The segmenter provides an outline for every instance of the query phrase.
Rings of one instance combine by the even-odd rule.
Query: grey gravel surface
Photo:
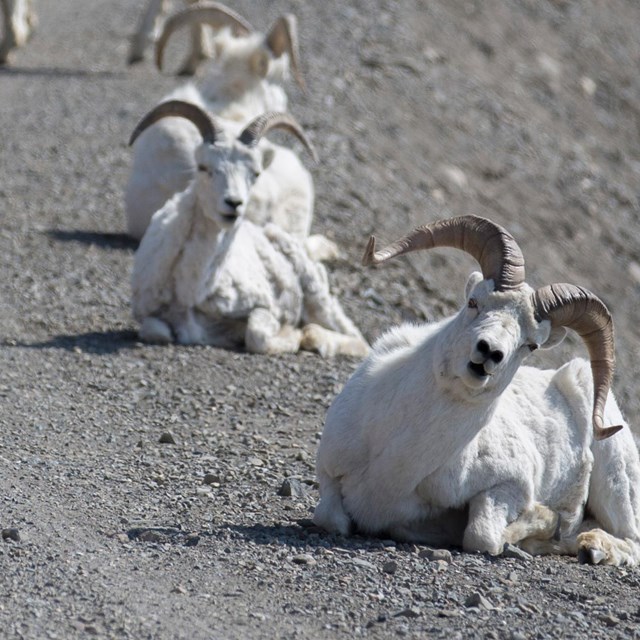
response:
[[[448,638],[640,638],[639,571],[581,565],[569,558],[492,558],[373,539],[330,537],[309,524],[317,494],[313,462],[326,408],[358,363],[348,359],[325,361],[312,354],[270,358],[205,348],[142,346],[127,304],[134,244],[125,237],[122,195],[131,156],[125,143],[138,118],[179,80],[156,73],[149,62],[126,68],[128,40],[143,2],[135,0],[41,2],[39,32],[0,74],[0,638]],[[362,270],[358,261],[369,232],[389,241],[418,224],[444,216],[473,213],[489,216],[512,231],[522,246],[533,286],[560,280],[585,285],[605,299],[616,321],[618,366],[614,389],[630,421],[640,419],[637,381],[639,373],[640,206],[640,5],[634,0],[541,0],[275,1],[256,4],[245,0],[232,4],[255,25],[265,26],[286,10],[298,15],[308,96],[290,86],[292,111],[308,130],[323,160],[313,170],[317,188],[316,230],[337,240],[345,258],[331,267],[331,279],[348,312],[371,340],[397,321],[438,318],[456,308],[473,261],[451,250],[412,256],[376,270]],[[557,365],[583,348],[576,339],[535,359],[542,366]]]

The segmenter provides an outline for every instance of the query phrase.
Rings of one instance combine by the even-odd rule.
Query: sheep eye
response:
[[[534,343],[528,345],[529,350],[532,352],[538,349],[539,347],[539,345],[538,345]]]
[[[468,308],[472,309],[476,309],[478,305],[478,304],[475,298],[470,298],[468,302]]]
[[[197,171],[208,172],[208,167],[204,166],[206,165],[199,164],[197,168],[199,170]]]

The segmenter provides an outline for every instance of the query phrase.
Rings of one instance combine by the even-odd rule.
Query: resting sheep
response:
[[[365,264],[376,264],[409,251],[444,246],[462,249],[477,259],[483,272],[471,274],[466,287],[466,304],[456,315],[426,325],[402,325],[384,334],[329,408],[316,462],[321,494],[313,519],[322,528],[347,535],[354,526],[362,532],[430,544],[459,544],[466,550],[500,554],[505,543],[517,543],[532,553],[567,553],[593,563],[636,565],[640,560],[640,461],[633,432],[628,428],[606,441],[625,424],[610,388],[614,357],[613,324],[605,305],[592,293],[574,285],[556,284],[534,290],[524,282],[524,261],[517,243],[504,229],[487,220],[469,216],[428,224],[379,252],[372,237],[365,255]],[[578,358],[553,371],[520,365],[531,350],[555,346],[563,337],[567,327],[575,330],[584,340],[592,364]]]
[[[200,143],[200,137],[196,127],[186,119],[167,118],[153,125],[136,141],[131,171],[125,193],[125,207],[129,234],[138,239],[142,237],[152,216],[173,195],[183,190],[196,173],[195,151]],[[182,100],[196,105],[215,114],[218,118],[233,120],[245,125],[252,119],[267,111],[285,111],[287,101],[283,89],[267,80],[272,67],[280,70],[275,75],[286,73],[288,56],[269,58],[267,78],[263,77],[264,65],[258,70],[253,70],[250,61],[255,53],[264,62],[268,54],[261,48],[257,51],[255,38],[233,38],[226,29],[221,36],[228,45],[220,55],[217,69],[204,84],[202,91],[190,83],[176,90],[164,100]],[[309,230],[313,213],[313,183],[308,172],[304,180],[309,188],[308,197],[286,229],[297,235],[299,229]],[[208,20],[209,24],[224,24],[231,19],[224,9],[195,6],[192,11],[180,13],[176,18],[186,15],[190,20]],[[278,41],[290,44],[281,48],[295,52],[295,30],[284,29],[281,33],[289,33],[292,37],[279,37]],[[268,188],[268,181],[262,178],[256,182],[254,191],[256,199],[265,199],[260,190]],[[166,29],[171,29],[176,23],[175,19]],[[247,42],[254,43],[247,49]]]
[[[3,40],[0,44],[0,64],[6,63],[12,50],[16,48],[24,45],[32,34],[37,24],[37,18],[33,6],[33,0],[0,0],[0,6],[2,10],[4,27],[5,31]]]
[[[175,195],[154,216],[136,254],[132,280],[132,305],[135,318],[141,323],[140,338],[149,342],[202,343],[226,346],[243,342],[250,351],[269,353],[314,349],[327,356],[337,353],[363,355],[367,349],[366,343],[329,291],[326,272],[323,266],[311,260],[304,244],[276,224],[260,218],[263,229],[248,220],[245,210],[248,191],[266,162],[281,163],[285,171],[288,156],[278,159],[286,149],[271,144],[262,137],[275,128],[282,128],[295,135],[313,152],[302,130],[293,118],[287,114],[269,113],[257,118],[236,135],[221,127],[205,112],[191,104],[175,101],[160,105],[146,115],[133,132],[132,141],[158,119],[174,116],[188,118],[201,134],[202,142],[196,151],[197,173],[184,191]],[[288,215],[286,204],[297,201],[290,185],[283,188],[275,181],[271,190],[273,206],[265,207],[267,211]]]
[[[313,185],[309,172],[304,168],[296,154],[284,147],[271,143],[262,137],[272,128],[282,128],[295,135],[316,159],[315,151],[301,128],[291,116],[274,112],[260,116],[243,127],[236,123],[215,118],[196,105],[178,100],[164,102],[153,109],[141,120],[131,137],[130,145],[161,119],[186,120],[193,126],[199,138],[199,144],[193,149],[191,161],[197,168],[187,187],[200,184],[202,204],[212,211],[211,216],[221,228],[230,224],[238,217],[244,215],[257,224],[276,223],[302,239],[308,237],[310,217],[300,217],[299,212],[308,210],[313,199]],[[158,180],[181,192],[175,180],[175,175],[170,171],[156,176]],[[189,206],[196,207],[198,202],[192,199]]]

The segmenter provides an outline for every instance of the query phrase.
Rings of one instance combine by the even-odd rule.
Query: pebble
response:
[[[397,562],[392,560],[392,561],[385,562],[382,567],[382,571],[385,573],[390,574],[395,574],[398,568],[398,564]]]
[[[159,443],[166,444],[176,444],[176,442],[174,436],[169,432],[165,432],[160,436],[159,441]]]
[[[293,556],[292,560],[294,564],[309,566],[314,566],[318,563],[311,555],[307,554],[298,554],[300,555]]]
[[[530,561],[534,558],[530,554],[516,546],[506,542],[501,555],[505,558],[509,558],[516,559],[523,561]]]
[[[488,599],[478,592],[473,592],[466,600],[464,605],[468,608],[473,607],[477,607],[489,611],[494,610],[495,608]]]
[[[419,557],[431,561],[443,561],[447,563],[452,563],[452,556],[451,552],[445,549],[422,549],[419,553]]]
[[[393,613],[393,617],[397,617],[416,618],[420,616],[420,612],[417,608],[413,607],[408,607],[394,614]]]
[[[20,542],[20,536],[18,528],[4,528],[1,534],[3,540],[7,541]]]
[[[299,480],[294,479],[290,478],[286,478],[282,483],[277,493],[279,496],[288,497],[301,497],[305,496],[305,491],[303,486]]]

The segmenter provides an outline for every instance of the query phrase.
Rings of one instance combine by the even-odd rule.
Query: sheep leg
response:
[[[24,45],[32,34],[37,22],[36,16],[31,4],[31,0],[2,0],[2,6],[3,18],[5,29],[5,35],[0,47],[0,64],[6,63],[10,53],[13,49]]]
[[[149,316],[142,321],[139,331],[139,336],[140,340],[146,343],[157,344],[168,344],[173,342],[173,334],[170,326],[164,321],[157,317]]]
[[[313,523],[331,533],[336,533],[346,536],[350,535],[354,527],[351,519],[345,510],[343,504],[340,484],[338,479],[330,477],[322,471],[318,471],[318,477],[320,484],[320,488],[321,498],[315,509],[313,519]]]
[[[463,540],[463,549],[467,551],[487,552],[493,555],[500,555],[506,542],[534,536],[540,536],[546,531],[549,537],[553,537],[558,525],[557,518],[552,517],[553,512],[536,504],[531,510],[526,507],[526,493],[523,487],[510,483],[506,483],[492,488],[475,496],[469,503],[469,517]]]
[[[317,351],[325,357],[340,354],[350,355],[362,357],[368,353],[369,348],[362,335],[353,323],[346,315],[337,298],[330,293],[326,269],[321,264],[310,262],[301,280],[304,296],[304,317],[305,327],[303,348]]]
[[[342,334],[325,328],[317,324],[308,324],[303,327],[302,338],[300,344],[301,349],[318,352],[323,357],[332,357],[338,355],[344,355],[356,357],[364,357],[370,349],[362,337]]]
[[[289,326],[282,326],[276,317],[266,309],[255,309],[250,313],[245,334],[245,345],[248,352],[265,354],[294,353],[299,350],[302,333],[299,329]]]
[[[133,64],[142,61],[144,57],[145,50],[149,44],[153,39],[154,35],[157,31],[158,23],[160,19],[167,11],[167,0],[149,0],[146,10],[141,16],[136,30],[132,37],[128,60],[128,64]]]

